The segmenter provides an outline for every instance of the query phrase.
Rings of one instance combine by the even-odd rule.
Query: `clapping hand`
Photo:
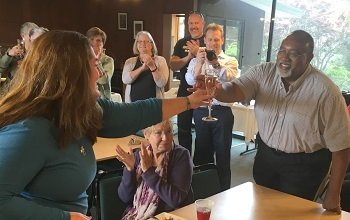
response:
[[[141,146],[141,151],[139,153],[141,159],[140,163],[142,171],[145,172],[151,167],[154,165],[153,160],[153,152],[149,149],[143,144]]]
[[[133,155],[132,148],[130,147],[128,152],[124,151],[118,144],[116,147],[116,151],[117,155],[116,158],[121,162],[124,164],[128,171],[130,171],[134,170],[135,162],[134,153]]]
[[[140,55],[142,61],[144,65],[144,67],[143,65],[144,69],[148,69],[147,68],[151,70],[153,70],[157,67],[156,66],[154,59],[149,55],[147,54],[144,54]]]
[[[196,56],[199,48],[199,41],[197,40],[189,40],[191,41],[187,41],[186,44],[185,48],[193,55],[191,56]]]
[[[100,59],[102,55],[104,52],[104,50],[103,45],[95,45],[97,46],[92,46],[92,47],[97,58]]]
[[[197,51],[198,51],[196,55],[196,57],[199,63],[202,64],[205,62],[206,58],[206,51],[205,49],[207,48],[203,47],[199,47]]]

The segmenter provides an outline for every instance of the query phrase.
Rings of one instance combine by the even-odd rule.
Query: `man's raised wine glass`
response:
[[[210,68],[209,69],[205,69],[205,83],[207,94],[212,96],[213,95],[215,94],[216,87],[216,83],[219,73],[218,69]],[[209,112],[208,116],[202,118],[203,121],[217,121],[218,119],[214,117],[213,118],[211,114],[212,108],[212,98],[209,102],[208,108]]]

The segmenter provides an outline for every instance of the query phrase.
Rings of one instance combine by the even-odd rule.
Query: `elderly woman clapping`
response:
[[[126,209],[123,219],[146,219],[151,216],[164,211],[170,211],[174,209],[190,203],[193,198],[193,193],[191,187],[193,164],[190,156],[188,150],[179,145],[175,145],[173,141],[172,126],[171,122],[167,120],[145,129],[144,134],[149,143],[147,146],[143,145],[140,150],[134,153],[124,151],[117,145],[117,159],[124,163],[125,166],[122,181],[118,189],[118,194],[122,201],[131,205]]]
[[[133,102],[138,100],[142,100],[154,97],[161,98],[164,96],[164,87],[168,81],[169,75],[169,69],[167,65],[166,61],[164,57],[158,55],[158,51],[154,40],[150,33],[146,31],[141,31],[137,33],[137,35],[133,47],[133,52],[136,56],[127,59],[124,65],[122,76],[123,83],[126,84],[125,95],[125,102]]]

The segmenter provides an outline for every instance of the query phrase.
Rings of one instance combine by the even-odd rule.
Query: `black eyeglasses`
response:
[[[203,14],[197,11],[190,11],[188,15],[189,16],[193,15],[194,14],[199,15],[202,19],[203,21],[204,19],[204,18]]]
[[[296,50],[290,50],[282,49],[278,49],[277,52],[277,56],[285,56],[289,57],[289,58],[294,60],[299,58],[305,55],[307,53],[302,53]]]

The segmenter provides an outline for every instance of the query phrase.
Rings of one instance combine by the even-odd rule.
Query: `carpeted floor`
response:
[[[231,150],[231,187],[239,185],[248,181],[253,182],[254,182],[252,174],[252,170],[254,159],[256,152],[257,151],[253,151],[248,153],[241,156],[240,153],[246,150],[246,145],[244,141],[233,138],[233,142]],[[254,143],[250,143],[249,147],[252,148],[254,147]]]
[[[231,150],[231,187],[233,187],[249,181],[254,182],[252,174],[252,170],[254,159],[256,152],[257,151],[253,151],[248,153],[241,156],[240,153],[246,150],[246,145],[244,141],[239,139],[233,138]],[[176,119],[173,119],[174,125],[174,129],[175,133],[174,138],[175,142],[178,143],[177,136],[177,132]],[[194,148],[194,144],[195,134],[194,129],[192,133],[193,139],[193,150]],[[254,143],[250,143],[249,147],[252,148],[254,147]]]

